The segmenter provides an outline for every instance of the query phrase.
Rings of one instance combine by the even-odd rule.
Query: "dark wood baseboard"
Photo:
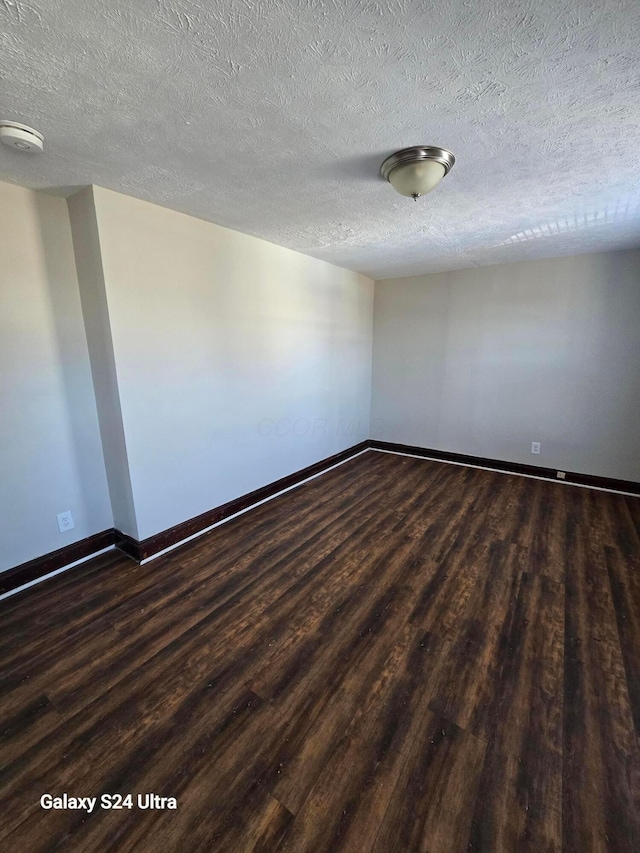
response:
[[[160,552],[243,510],[341,462],[368,448],[369,441],[363,442],[220,506],[144,540],[140,541],[116,529],[107,530],[8,570],[0,574],[0,595],[10,591],[78,560],[91,555],[104,548],[114,545],[128,556],[139,562]]]
[[[88,557],[101,550],[115,544],[115,533],[113,529],[109,529],[96,534],[0,573],[0,595],[10,591],[81,559]]]
[[[369,447],[369,441],[364,441],[358,444],[285,477],[217,507],[141,541],[136,540],[116,530],[116,545],[130,556],[139,561],[146,559],[257,503],[272,496],[361,452]]]
[[[226,503],[144,540],[140,541],[118,530],[109,529],[0,573],[0,595],[10,591],[108,547],[114,545],[128,556],[139,562],[152,556],[261,501],[266,499],[367,449],[382,450],[471,465],[478,465],[510,473],[528,474],[556,481],[608,489],[640,495],[640,483],[566,471],[565,481],[557,479],[555,469],[523,464],[377,440],[367,440],[283,478]]]
[[[505,461],[419,447],[377,440],[370,440],[368,444],[370,448],[414,455],[416,456],[491,468],[511,473],[526,474],[546,478],[558,482],[564,482],[631,493],[640,495],[640,483],[567,471],[564,479],[557,478],[557,470],[543,467]]]
[[[128,556],[135,560],[140,561],[139,550],[140,543],[135,539],[117,529],[114,530],[115,544],[116,547]]]

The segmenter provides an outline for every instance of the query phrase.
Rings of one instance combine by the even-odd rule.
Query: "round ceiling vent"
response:
[[[13,149],[20,152],[37,154],[43,152],[43,146],[44,136],[37,131],[25,125],[15,122],[2,120],[0,123],[0,141],[4,144]]]

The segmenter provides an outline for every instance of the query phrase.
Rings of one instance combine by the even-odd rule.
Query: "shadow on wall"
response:
[[[622,462],[620,477],[636,480],[640,479],[640,391],[640,268],[635,269],[636,287],[622,286],[620,265],[616,255],[607,254],[603,256],[602,282],[599,304],[593,304],[592,309],[597,318],[593,325],[594,340],[594,364],[615,365],[608,375],[601,375],[602,386],[593,393],[594,414],[591,428],[601,444],[616,446],[626,458]],[[629,255],[629,263],[633,264],[633,256]]]
[[[41,193],[34,193],[36,213],[42,246],[42,254],[48,285],[48,293],[53,321],[68,422],[78,480],[80,484],[87,524],[91,525],[92,515],[102,519],[104,513],[100,500],[101,491],[97,480],[106,485],[106,480],[88,352],[75,266],[70,228],[65,202]],[[63,204],[64,216],[59,214]]]

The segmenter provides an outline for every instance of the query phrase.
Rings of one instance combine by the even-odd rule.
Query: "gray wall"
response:
[[[0,241],[2,317],[0,384],[2,403],[0,426],[0,571],[114,525],[137,538],[146,537],[362,441],[369,436],[372,335],[373,282],[363,276],[230,230],[95,187],[83,190],[67,201],[2,183],[0,187]],[[70,509],[74,512],[75,530],[58,534],[56,513]]]
[[[113,526],[105,473],[66,204],[64,200],[0,182],[0,572]],[[58,530],[56,514],[71,509],[76,528],[61,534]]]
[[[640,251],[596,254],[535,261],[375,282],[372,406],[372,438],[615,478],[640,481]],[[531,441],[542,442],[542,455],[530,455]]]
[[[145,538],[369,438],[373,281],[364,277],[267,242],[95,186],[93,192],[118,393],[139,538]]]

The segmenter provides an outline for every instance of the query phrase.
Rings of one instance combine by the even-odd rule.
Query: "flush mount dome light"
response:
[[[446,149],[429,146],[419,146],[404,149],[394,153],[384,161],[381,167],[381,176],[389,181],[397,192],[414,200],[431,191],[451,169],[456,161],[454,155]]]

